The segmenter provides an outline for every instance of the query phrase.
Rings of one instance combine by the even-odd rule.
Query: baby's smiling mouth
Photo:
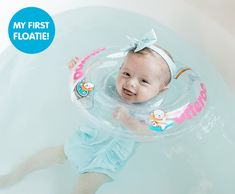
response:
[[[137,95],[135,93],[125,88],[122,88],[124,94],[130,96],[132,96]]]

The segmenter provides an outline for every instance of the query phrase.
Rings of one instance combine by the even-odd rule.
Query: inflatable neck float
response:
[[[120,106],[124,106],[135,117],[140,120],[145,122],[148,126],[148,130],[156,132],[154,137],[177,134],[182,132],[196,125],[198,119],[204,115],[202,113],[207,103],[207,92],[205,84],[201,81],[199,76],[190,67],[186,67],[180,64],[177,64],[177,72],[174,80],[172,80],[168,89],[152,99],[144,103],[132,104],[125,103],[118,95],[115,86],[115,80],[119,70],[120,66],[124,60],[124,56],[118,57],[119,53],[117,49],[100,48],[90,52],[77,63],[73,75],[73,83],[71,87],[71,95],[72,101],[78,105],[85,119],[92,127],[96,127],[113,135],[123,136],[131,138],[141,139],[141,140],[150,138],[149,137],[133,134],[129,130],[125,130],[112,120],[111,116],[115,107]]]

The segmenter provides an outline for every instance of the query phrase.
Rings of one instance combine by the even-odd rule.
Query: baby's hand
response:
[[[80,58],[77,57],[73,58],[73,59],[69,61],[68,66],[69,69],[72,70],[78,62],[80,60],[78,59]]]
[[[119,106],[117,107],[116,107],[113,113],[113,118],[118,121],[122,121],[122,122],[126,120],[130,117],[130,115],[126,108],[122,107],[123,106]]]

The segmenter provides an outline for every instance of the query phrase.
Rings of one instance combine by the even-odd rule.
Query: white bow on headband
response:
[[[130,43],[129,44],[126,48],[121,49],[121,53],[117,53],[109,55],[108,57],[112,58],[116,58],[125,56],[129,51],[138,52],[144,49],[145,48],[149,48],[151,49],[160,55],[166,62],[169,68],[171,74],[171,78],[175,78],[176,72],[177,72],[177,68],[174,62],[164,50],[154,45],[157,41],[157,37],[155,31],[152,29],[151,31],[145,34],[144,35],[140,40],[135,38],[132,38],[128,36],[127,37]]]
[[[157,41],[157,37],[153,29],[151,31],[145,34],[142,38],[142,39],[139,40],[135,38],[132,38],[128,36],[126,37],[129,39],[130,43],[126,48],[120,50],[125,51],[129,51],[133,50],[135,52],[141,51],[143,49],[150,46],[155,44]]]
[[[143,50],[145,48],[149,48],[151,49],[160,55],[166,62],[169,68],[171,74],[171,78],[174,78],[177,70],[175,63],[173,61],[166,52],[162,49],[154,45],[157,41],[157,37],[155,31],[152,29],[151,31],[147,33],[139,40],[135,38],[132,38],[128,36],[126,37],[129,39],[130,43],[126,48],[120,50],[126,52],[127,52],[131,51],[136,52]]]

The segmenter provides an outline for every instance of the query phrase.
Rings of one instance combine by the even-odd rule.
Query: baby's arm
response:
[[[154,135],[155,133],[154,131],[150,130],[147,124],[141,121],[140,121],[129,114],[129,112],[123,107],[117,107],[113,113],[113,118],[118,121],[120,122],[126,127],[134,132],[139,134],[142,135]]]
[[[76,80],[73,79],[74,72],[76,64],[78,63],[79,59],[80,58],[76,57],[72,59],[71,59],[68,64],[68,67],[71,71],[70,80],[69,78],[69,83],[71,86],[72,87],[76,81]]]

